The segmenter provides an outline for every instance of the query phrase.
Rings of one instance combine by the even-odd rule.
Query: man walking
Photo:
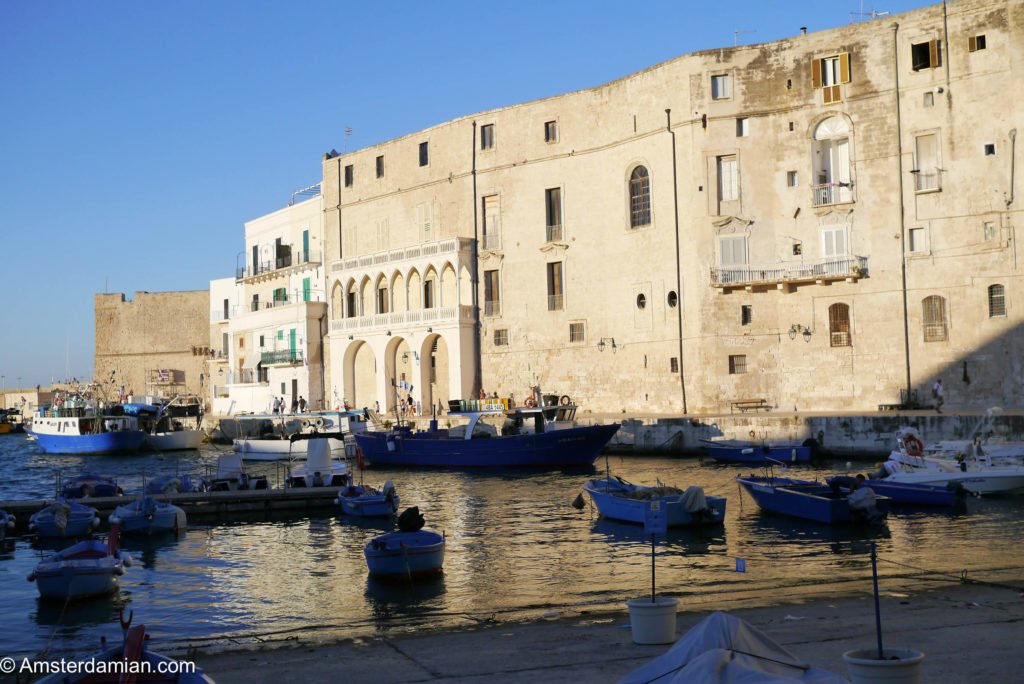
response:
[[[938,413],[942,414],[941,408],[944,403],[944,391],[941,378],[940,380],[939,378],[933,387],[932,393],[936,401],[936,409]]]

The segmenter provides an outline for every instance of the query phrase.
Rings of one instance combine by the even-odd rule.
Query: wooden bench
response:
[[[773,407],[763,398],[758,399],[748,399],[732,401],[731,404],[731,412],[738,410],[742,412],[763,410],[768,411]]]

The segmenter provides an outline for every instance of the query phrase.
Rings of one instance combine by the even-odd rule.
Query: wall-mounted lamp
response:
[[[225,369],[222,368],[218,369],[218,374],[219,376],[223,376],[224,372],[224,370]]]
[[[798,334],[802,336],[805,342],[809,342],[813,333],[813,331],[809,328],[800,324],[792,324],[788,332],[789,337],[791,340],[795,339]]]
[[[386,334],[388,335],[386,336],[391,336],[392,334],[392,333],[389,329]]]
[[[353,335],[349,335],[348,338],[349,340],[353,340],[354,338],[354,336]]]
[[[403,352],[402,357],[403,362],[408,362],[410,356],[410,352]],[[418,362],[419,361],[419,357],[417,352],[413,351],[411,354],[414,360]]]
[[[614,338],[601,338],[597,344],[597,347],[599,351],[603,352],[608,344],[610,343],[610,346],[613,353],[617,352],[617,346]]]
[[[432,327],[428,327],[427,330],[428,333],[432,333],[433,331]]]

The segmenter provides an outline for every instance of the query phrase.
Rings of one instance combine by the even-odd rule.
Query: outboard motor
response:
[[[400,514],[398,520],[398,529],[402,532],[413,532],[418,531],[423,528],[425,521],[424,517],[420,512],[418,507],[410,507]]]

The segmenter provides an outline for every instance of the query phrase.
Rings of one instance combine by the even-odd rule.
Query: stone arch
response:
[[[372,294],[374,305],[373,311],[378,314],[385,314],[390,312],[391,308],[391,293],[387,276],[383,273],[379,273],[373,282]],[[378,294],[379,290],[384,290],[383,298]]]
[[[423,295],[422,308],[436,308],[439,306],[440,288],[440,278],[434,266],[430,264],[427,268],[423,276]],[[431,294],[427,296],[428,291]]]
[[[373,408],[378,400],[377,393],[376,371],[377,367],[376,358],[370,345],[361,340],[357,340],[346,349],[343,362],[344,366],[344,393],[343,400],[348,402],[352,406],[358,408],[368,407]]]
[[[390,284],[392,311],[398,313],[402,313],[409,310],[408,303],[409,299],[405,276],[397,270],[392,275]]]
[[[472,303],[472,287],[471,274],[468,265],[462,265],[460,268],[458,290],[460,300],[458,303],[469,307]]]
[[[423,308],[423,295],[422,284],[423,280],[418,270],[414,267],[409,272],[407,276],[408,305],[410,310],[419,310]]]
[[[331,293],[330,304],[331,312],[330,319],[335,320],[344,317],[344,289],[340,281],[336,281],[331,288]]]
[[[355,279],[350,277],[345,286],[345,293],[344,295],[345,301],[344,305],[345,317],[352,318],[360,316],[361,312],[359,309],[359,294],[357,285]]]
[[[454,306],[458,303],[458,298],[459,292],[458,281],[455,269],[450,262],[445,262],[442,266],[440,274],[440,305],[445,307]]]
[[[447,411],[448,401],[452,398],[449,383],[451,362],[448,347],[443,336],[437,333],[433,333],[426,336],[419,350],[420,364],[420,395],[424,413],[429,415],[431,408],[436,409],[439,401],[442,409]]]
[[[373,284],[369,275],[364,275],[359,284],[358,302],[360,315],[364,316],[371,315],[374,311],[374,301]]]

